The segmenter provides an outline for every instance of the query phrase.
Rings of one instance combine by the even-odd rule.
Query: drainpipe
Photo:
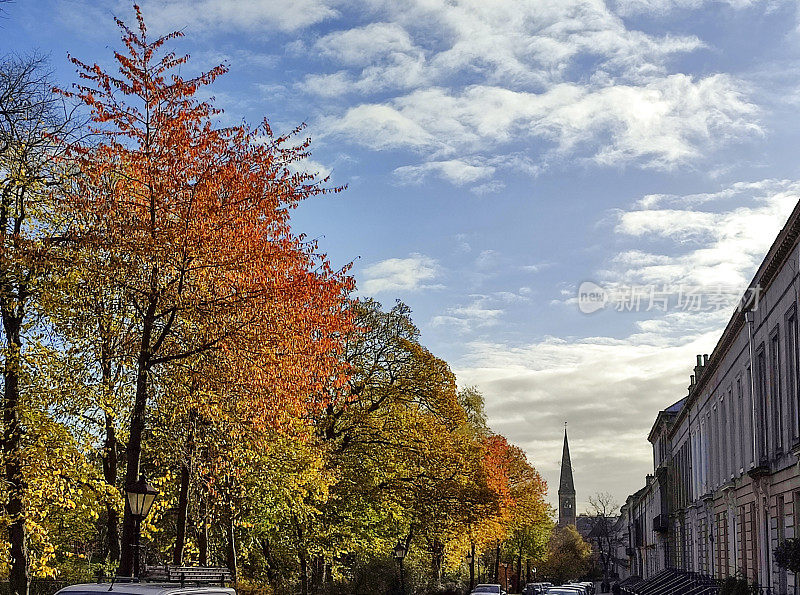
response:
[[[746,310],[744,314],[748,329],[748,345],[750,369],[751,409],[751,419],[752,441],[753,460],[752,467],[758,466],[757,447],[756,407],[755,380],[755,372],[753,358],[753,334],[754,314],[752,310]]]

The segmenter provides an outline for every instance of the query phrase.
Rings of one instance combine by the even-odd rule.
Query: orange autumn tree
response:
[[[68,200],[75,215],[75,231],[85,250],[99,257],[103,282],[121,289],[134,308],[129,357],[134,380],[124,483],[138,480],[149,399],[157,387],[158,374],[167,368],[212,352],[221,363],[214,371],[230,380],[225,397],[237,400],[237,408],[261,423],[279,425],[283,419],[324,406],[325,385],[336,376],[338,336],[347,323],[341,302],[352,284],[343,273],[335,273],[313,243],[291,234],[289,211],[305,198],[328,192],[312,175],[292,172],[290,165],[306,156],[309,142],[290,147],[289,137],[274,136],[268,125],[221,127],[214,121],[219,112],[210,102],[196,99],[197,92],[226,71],[224,65],[186,80],[178,72],[188,59],[163,50],[166,43],[182,35],[176,31],[150,41],[140,10],[136,5],[136,30],[117,19],[126,51],[114,53],[119,72],[115,75],[71,57],[82,81],[67,95],[81,100],[90,110],[95,143],[70,147],[79,172]],[[134,520],[128,509],[124,514],[120,574],[132,575]]]
[[[522,449],[510,444],[502,435],[490,435],[483,440],[485,449],[484,464],[487,482],[497,497],[497,508],[495,514],[487,517],[481,524],[477,533],[476,541],[484,546],[495,545],[494,563],[494,577],[497,581],[501,549],[501,544],[509,538],[513,541],[520,538],[520,533],[528,530],[535,534],[547,526],[550,510],[544,499],[547,487],[546,483],[528,461]],[[517,560],[518,574],[521,563],[521,553]]]

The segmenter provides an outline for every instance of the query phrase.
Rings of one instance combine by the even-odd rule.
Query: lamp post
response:
[[[393,554],[399,565],[400,578],[401,582],[401,591],[402,595],[405,595],[404,570],[403,572],[403,560],[407,552],[406,546],[403,544],[402,540],[398,540],[397,545],[394,547]]]
[[[475,546],[473,542],[470,549],[466,555],[466,561],[469,566],[470,575],[469,586],[470,593],[474,587],[474,579],[475,569],[474,565],[475,561]]]
[[[160,493],[152,485],[148,483],[143,475],[140,475],[138,481],[128,484],[125,489],[127,503],[136,524],[134,538],[134,577],[140,578],[140,536],[141,522],[149,513],[155,498]]]

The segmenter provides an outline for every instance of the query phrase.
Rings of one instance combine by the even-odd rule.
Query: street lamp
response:
[[[401,591],[402,595],[405,595],[404,573],[403,570],[403,560],[407,552],[406,546],[403,544],[402,540],[398,540],[397,545],[394,547],[393,554],[399,565],[400,576],[401,584]]]
[[[140,578],[140,536],[141,522],[149,513],[155,498],[160,493],[153,486],[146,481],[144,476],[140,475],[138,481],[128,484],[125,488],[127,503],[136,524],[134,539],[135,560],[134,563],[134,577]]]
[[[465,558],[468,565],[469,565],[470,575],[469,590],[472,591],[474,587],[474,580],[475,570],[474,566],[475,558],[475,546],[473,542],[470,549],[467,553]]]

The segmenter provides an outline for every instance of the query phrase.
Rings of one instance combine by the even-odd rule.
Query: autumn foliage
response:
[[[138,6],[134,28],[117,19],[124,48],[115,53],[116,73],[72,57],[79,83],[56,94],[36,83],[37,70],[11,61],[0,65],[3,98],[34,87],[48,113],[24,139],[12,127],[0,128],[3,251],[0,260],[0,310],[4,324],[3,450],[6,546],[0,556],[15,593],[25,593],[31,576],[88,580],[97,571],[131,574],[133,520],[121,493],[143,473],[162,492],[142,529],[148,564],[228,565],[242,587],[251,584],[280,591],[332,592],[360,582],[368,593],[390,588],[395,579],[390,552],[399,540],[409,549],[410,576],[430,586],[463,576],[466,551],[518,561],[540,558],[551,526],[544,482],[519,449],[488,429],[479,391],[459,388],[448,365],[423,347],[407,307],[399,303],[387,312],[374,300],[352,298],[354,283],[347,270],[335,270],[316,244],[291,230],[291,211],[304,200],[340,190],[302,170],[310,146],[300,127],[286,135],[275,134],[268,124],[225,126],[205,89],[226,72],[225,65],[185,78],[189,60],[167,49],[180,32],[150,39]],[[78,127],[67,109],[55,114],[54,105],[76,104],[89,121]]]

